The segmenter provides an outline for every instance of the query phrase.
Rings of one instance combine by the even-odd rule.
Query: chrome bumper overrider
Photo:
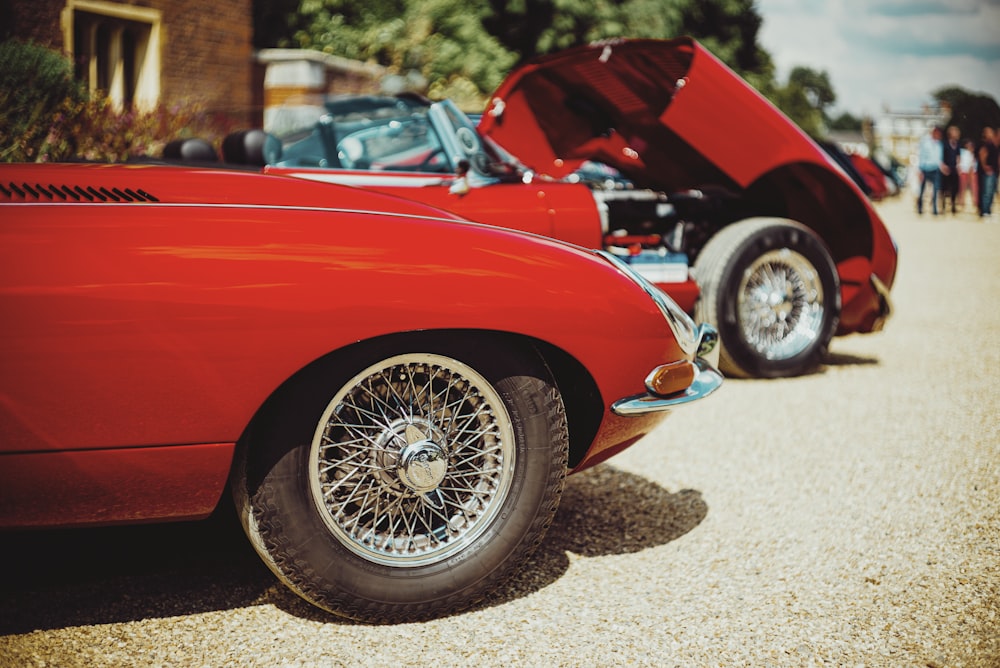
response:
[[[615,414],[626,417],[642,415],[648,413],[667,410],[706,397],[720,387],[723,381],[723,375],[708,362],[702,358],[697,358],[694,362],[698,369],[698,373],[694,380],[688,388],[672,395],[663,397],[647,393],[621,399],[614,403],[611,408]]]
[[[879,299],[880,312],[872,326],[872,332],[882,331],[886,323],[893,313],[893,307],[889,292],[889,288],[873,273],[869,279]]]
[[[667,323],[678,346],[684,355],[683,359],[656,367],[646,378],[647,393],[619,399],[610,408],[618,416],[635,416],[662,411],[706,397],[720,387],[724,378],[717,369],[719,357],[719,336],[717,330],[707,323],[698,325],[665,293],[616,256],[606,251],[595,251],[645,291],[654,302]]]
[[[707,324],[703,324],[697,327],[697,356],[692,363],[695,368],[694,378],[686,388],[668,395],[657,394],[652,391],[618,400],[611,407],[612,412],[620,416],[628,417],[666,410],[707,397],[723,384],[723,376],[716,368],[719,356],[718,341],[718,334],[714,327]],[[647,388],[651,387],[652,373],[646,382]]]

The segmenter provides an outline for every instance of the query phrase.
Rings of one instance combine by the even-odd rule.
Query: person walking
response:
[[[958,166],[960,151],[960,129],[953,125],[947,128],[946,135],[942,147],[942,160],[941,164],[942,184],[942,211],[947,212],[947,200],[951,199],[951,214],[957,214],[957,202],[959,191],[959,175]]]
[[[982,132],[982,139],[977,149],[977,164],[979,187],[979,217],[989,217],[992,213],[992,205],[997,185],[998,160],[1000,152],[996,142],[996,134],[992,127],[985,127]]]
[[[920,184],[917,199],[917,208],[918,214],[923,214],[923,200],[925,188],[929,181],[932,187],[932,211],[934,215],[938,215],[938,200],[940,195],[941,177],[941,166],[943,155],[942,133],[940,128],[935,126],[921,139],[918,149],[918,168],[920,172]]]
[[[975,142],[966,139],[961,149],[958,162],[959,180],[959,191],[958,200],[960,211],[965,209],[966,192],[970,194],[972,203],[977,209],[978,188],[976,168]]]

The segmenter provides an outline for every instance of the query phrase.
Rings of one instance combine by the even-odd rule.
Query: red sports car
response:
[[[572,49],[531,62],[514,71],[494,94],[477,127],[448,100],[434,103],[411,96],[333,98],[318,106],[287,107],[266,120],[278,137],[244,135],[249,151],[237,140],[227,159],[267,164],[267,172],[361,186],[426,202],[476,221],[535,232],[618,254],[662,288],[697,319],[716,324],[720,334],[722,370],[735,375],[768,377],[801,374],[817,367],[834,334],[878,331],[890,314],[889,292],[898,262],[895,245],[866,196],[821,148],[747,84],[696,42],[684,38],[675,40],[625,40]]]
[[[247,534],[264,561],[293,590],[320,608],[361,620],[415,620],[465,607],[478,600],[527,558],[554,515],[565,475],[602,461],[639,440],[674,408],[708,395],[722,382],[707,356],[716,337],[711,326],[697,327],[679,307],[614,256],[523,233],[468,222],[423,204],[362,190],[234,170],[155,165],[0,165],[0,528],[12,529],[204,518],[212,512],[229,483]]]

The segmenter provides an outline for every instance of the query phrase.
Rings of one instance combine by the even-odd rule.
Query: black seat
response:
[[[188,162],[218,162],[218,156],[212,145],[206,140],[199,138],[189,138],[170,141],[164,148],[163,153],[164,159]]]
[[[223,160],[227,163],[245,165],[262,166],[275,163],[280,159],[281,151],[280,140],[260,129],[250,129],[235,132],[228,135],[224,138],[222,145]]]

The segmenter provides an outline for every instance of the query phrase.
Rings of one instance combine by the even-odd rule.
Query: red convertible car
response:
[[[629,40],[590,45],[538,59],[515,70],[493,96],[477,127],[448,100],[434,103],[411,96],[331,98],[323,104],[288,107],[268,120],[277,137],[244,135],[226,159],[266,164],[268,173],[361,186],[422,201],[483,223],[531,231],[618,254],[670,295],[696,319],[715,324],[720,334],[722,370],[733,375],[768,377],[802,374],[817,367],[834,335],[878,331],[891,313],[889,295],[897,265],[896,247],[867,197],[821,148],[747,84],[695,41]]]
[[[323,609],[364,621],[411,620],[443,614],[477,602],[527,558],[553,517],[566,473],[592,466],[636,442],[674,408],[712,393],[723,381],[708,357],[716,338],[712,326],[697,326],[679,307],[617,257],[541,237],[469,222],[430,206],[369,191],[234,170],[155,165],[0,165],[0,528],[15,529],[207,518],[229,485],[250,541],[277,576],[302,597]]]

